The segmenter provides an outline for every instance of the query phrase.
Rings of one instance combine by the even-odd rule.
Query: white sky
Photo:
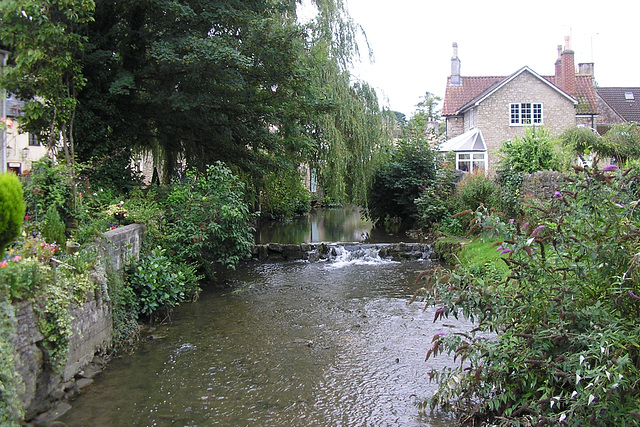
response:
[[[564,46],[564,36],[571,36],[571,47],[575,52],[575,63],[595,62],[595,79],[601,87],[616,86],[640,86],[640,26],[636,26],[640,5],[637,0],[611,0],[607,1],[581,0],[538,0],[523,2],[502,0],[345,0],[353,20],[364,29],[374,54],[375,63],[370,65],[364,48],[361,61],[351,73],[356,77],[366,81],[377,90],[381,105],[403,113],[410,117],[421,97],[428,91],[443,98],[447,79],[451,69],[452,43],[457,42],[462,76],[509,75],[526,65],[541,75],[554,75],[558,44]]]

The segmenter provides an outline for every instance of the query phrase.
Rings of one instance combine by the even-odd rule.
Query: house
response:
[[[47,153],[47,149],[46,145],[42,145],[35,135],[19,131],[19,119],[22,113],[23,102],[18,99],[10,93],[8,93],[5,100],[6,112],[6,117],[2,117],[5,124],[4,141],[4,149],[6,165],[6,170],[18,174],[22,174],[29,173],[32,168],[32,163],[44,157]]]
[[[444,100],[442,114],[446,122],[446,142],[440,146],[441,151],[456,151],[456,169],[472,172],[482,170],[486,173],[493,171],[499,159],[498,150],[503,142],[524,134],[525,127],[540,126],[547,128],[553,136],[571,127],[584,126],[595,128],[598,111],[593,81],[593,63],[579,64],[579,73],[575,72],[574,53],[569,46],[569,39],[565,38],[565,49],[558,45],[558,58],[555,64],[555,76],[542,76],[526,65],[508,76],[463,76],[460,72],[461,62],[457,54],[457,44],[453,43],[453,56],[451,60],[451,74],[448,79]],[[449,141],[455,138],[455,145]]]
[[[640,87],[598,87],[596,90],[597,102],[599,113],[597,127],[598,132],[602,135],[606,133],[613,125],[629,122],[640,122]]]

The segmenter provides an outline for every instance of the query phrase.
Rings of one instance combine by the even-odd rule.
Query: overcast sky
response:
[[[365,54],[352,73],[376,88],[381,105],[410,116],[426,90],[443,98],[447,77],[451,72],[452,42],[457,42],[462,76],[509,75],[526,65],[541,75],[553,75],[558,45],[564,45],[565,36],[571,36],[571,47],[575,54],[575,64],[594,61],[596,82],[601,86],[640,86],[640,28],[636,25],[640,6],[637,0],[582,1],[568,0],[538,0],[527,2],[516,2],[509,0],[345,0],[353,20],[361,25],[367,36],[375,58],[374,64],[370,65]]]

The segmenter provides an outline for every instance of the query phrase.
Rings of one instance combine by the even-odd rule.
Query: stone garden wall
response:
[[[56,416],[46,411],[64,411],[62,399],[90,383],[93,375],[102,366],[92,366],[92,362],[99,365],[103,363],[97,356],[104,354],[112,345],[112,316],[106,270],[121,274],[127,258],[138,258],[144,230],[144,225],[134,224],[106,232],[98,245],[103,261],[92,275],[92,279],[96,284],[95,291],[91,293],[83,305],[72,307],[70,311],[72,334],[70,338],[67,360],[62,372],[54,372],[45,357],[45,353],[42,348],[44,338],[40,332],[37,317],[30,301],[20,302],[15,305],[17,324],[17,332],[14,344],[16,351],[16,369],[22,380],[20,395],[27,420],[41,413],[35,421],[36,425]]]

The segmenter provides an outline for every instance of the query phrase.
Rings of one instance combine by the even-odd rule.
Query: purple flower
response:
[[[545,225],[540,225],[531,233],[531,237],[535,237],[541,230],[545,228]]]
[[[512,218],[513,219],[509,219],[509,223],[514,223],[515,220]]]
[[[445,308],[443,307],[439,308],[436,311],[436,313],[441,313],[445,311]]]
[[[505,248],[499,253],[502,254],[506,254],[511,252],[511,250],[507,248]]]
[[[604,173],[605,172],[608,172],[613,171],[618,169],[619,168],[615,165],[611,164],[603,168]]]
[[[558,198],[562,198],[563,197],[562,193],[561,193],[558,191],[557,190],[554,194],[554,197]]]
[[[504,248],[505,247],[499,246],[495,249],[498,251],[502,251]]]
[[[629,296],[633,298],[634,299],[640,299],[640,297],[639,297],[631,290],[628,291]]]

